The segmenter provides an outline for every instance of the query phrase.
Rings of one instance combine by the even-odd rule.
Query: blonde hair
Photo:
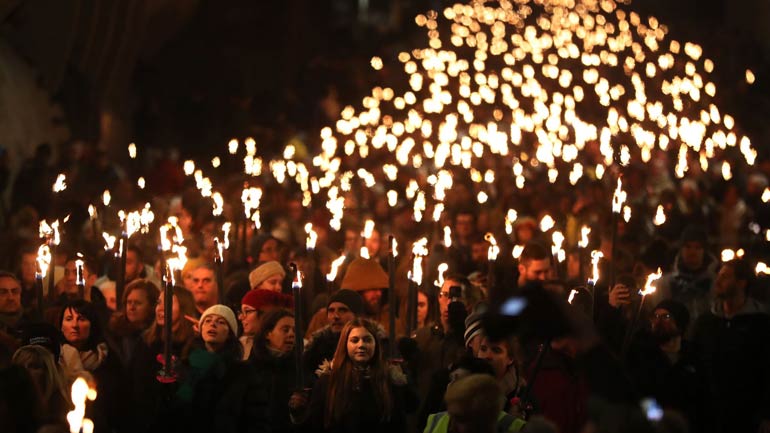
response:
[[[70,401],[64,377],[54,359],[54,357],[45,347],[38,345],[27,345],[21,347],[14,353],[11,361],[12,363],[26,368],[26,364],[30,362],[37,362],[42,364],[45,371],[44,378],[44,382],[41,386],[40,390],[41,394],[41,401],[47,406],[56,393],[69,405]]]

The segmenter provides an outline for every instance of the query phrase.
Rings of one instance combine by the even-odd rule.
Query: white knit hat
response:
[[[213,314],[218,315],[224,318],[227,322],[229,326],[230,330],[234,337],[237,337],[238,325],[235,315],[232,310],[228,307],[221,304],[217,304],[206,309],[201,316],[199,320],[199,329],[202,330],[203,320],[209,315]]]

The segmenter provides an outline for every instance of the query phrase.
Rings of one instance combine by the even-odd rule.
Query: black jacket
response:
[[[296,430],[290,419],[288,403],[292,393],[296,390],[295,379],[295,361],[291,353],[280,357],[255,349],[249,360],[265,385],[267,391],[269,420],[273,432],[291,433]]]

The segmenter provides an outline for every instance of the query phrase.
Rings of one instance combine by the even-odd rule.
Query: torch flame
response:
[[[52,260],[51,250],[47,244],[43,244],[39,247],[36,260],[38,265],[39,273],[38,271],[37,276],[41,279],[45,278]]]
[[[592,276],[589,280],[589,282],[595,285],[598,281],[600,276],[599,273],[599,262],[603,256],[603,252],[595,250],[591,252]]]
[[[375,225],[373,220],[369,219],[365,221],[365,224],[364,229],[362,235],[363,238],[368,239],[372,236]]]
[[[102,195],[102,200],[105,207],[110,205],[111,200],[111,195],[109,190],[105,190]]]
[[[57,193],[65,190],[67,187],[65,174],[59,174],[55,182],[52,187],[52,191]]]
[[[306,249],[311,250],[315,249],[317,241],[318,235],[313,229],[312,223],[306,223],[304,228],[307,235],[306,240]]]
[[[572,289],[569,295],[568,299],[568,303],[571,304],[572,304],[575,296],[580,292],[576,291],[578,290]]]
[[[229,236],[232,224],[230,222],[226,222],[222,224],[223,238],[223,243],[224,249],[228,250],[230,245],[229,240]]]
[[[578,244],[579,248],[587,248],[589,243],[589,236],[591,232],[591,228],[587,226],[582,226],[581,229],[581,238]]]
[[[617,181],[617,186],[613,195],[612,206],[612,213],[620,214],[622,207],[626,200],[627,196],[626,192],[622,190],[622,179],[620,176]]]
[[[757,275],[761,274],[770,275],[770,268],[763,262],[758,262],[755,268],[755,272]]]
[[[517,220],[518,216],[517,211],[513,209],[508,209],[505,219],[505,229],[507,234],[510,235],[513,233],[513,225],[516,220]]]
[[[662,277],[662,271],[658,267],[657,272],[649,274],[647,277],[644,289],[639,292],[640,295],[645,296],[654,293],[656,290],[654,283]]]
[[[488,248],[488,261],[492,261],[496,260],[500,250],[499,246],[497,244],[496,240],[491,232],[485,233],[484,239],[491,244]]]
[[[451,229],[448,225],[443,228],[443,233],[444,233],[443,237],[443,241],[444,245],[448,248],[451,247],[452,243]]]
[[[335,280],[340,266],[343,264],[346,258],[344,255],[342,255],[336,259],[331,263],[330,272],[326,275],[327,281],[331,282]]]
[[[539,225],[542,232],[546,232],[553,228],[555,224],[555,222],[551,216],[546,214],[541,220]]]
[[[658,205],[655,217],[654,216],[653,222],[655,226],[659,226],[663,225],[666,221],[666,216],[664,212],[664,208],[662,205]]]
[[[518,260],[523,252],[524,248],[524,246],[520,245],[515,245],[512,250],[512,257],[517,260]]]
[[[97,211],[95,206],[91,204],[89,204],[88,211],[90,219],[95,219],[97,216]]]
[[[137,155],[137,148],[135,143],[130,143],[128,146],[129,157],[132,159],[135,159]]]
[[[446,263],[442,263],[438,265],[438,273],[437,280],[433,283],[439,288],[443,286],[445,273],[448,269],[448,264]]]

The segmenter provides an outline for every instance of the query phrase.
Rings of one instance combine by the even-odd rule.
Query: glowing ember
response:
[[[128,150],[129,156],[131,159],[135,159],[137,155],[137,147],[135,143],[130,143],[128,146]]]

